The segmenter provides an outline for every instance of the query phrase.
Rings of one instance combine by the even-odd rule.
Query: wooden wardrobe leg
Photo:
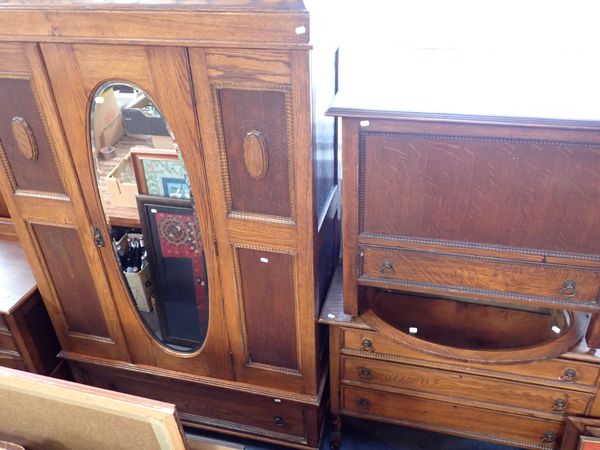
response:
[[[342,421],[341,416],[337,415],[333,415],[331,422],[330,447],[331,450],[337,450],[341,447],[342,439]]]

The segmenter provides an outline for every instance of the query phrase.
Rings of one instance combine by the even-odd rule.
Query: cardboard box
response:
[[[109,88],[100,95],[101,101],[95,100],[93,112],[93,124],[95,151],[98,152],[100,148],[111,146],[118,142],[125,133],[123,122],[123,118],[112,88]]]
[[[135,177],[131,163],[131,155],[129,154],[105,177],[106,191],[109,195],[111,206],[116,207],[131,207],[137,209],[136,195],[138,194],[137,185],[135,181]]]

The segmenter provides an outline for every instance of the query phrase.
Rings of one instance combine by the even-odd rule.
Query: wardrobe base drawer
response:
[[[457,403],[450,403],[356,387],[341,386],[342,413],[350,415],[384,421],[421,428],[514,446],[536,449],[559,449],[564,422],[560,421],[547,420],[464,406]]]
[[[521,364],[484,364],[466,363],[438,357],[412,349],[391,341],[377,332],[353,329],[343,329],[342,353],[351,355],[440,368],[531,383],[541,384],[591,392],[595,392],[595,386],[599,373],[598,366],[581,362],[557,358]]]
[[[557,420],[564,414],[577,415],[583,414],[593,394],[515,382],[449,371],[402,364],[377,361],[361,358],[342,357],[342,382],[400,391],[411,391],[418,395],[437,397],[445,401],[460,401],[474,406],[507,411],[517,413],[536,414]]]
[[[70,361],[76,381],[107,389],[175,404],[179,415],[183,424],[249,436],[255,438],[296,444],[301,447],[318,446],[320,429],[320,406],[300,403],[277,398],[213,386],[128,370]]]

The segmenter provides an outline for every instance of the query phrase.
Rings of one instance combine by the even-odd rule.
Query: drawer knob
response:
[[[568,297],[573,297],[577,294],[576,287],[576,281],[574,280],[568,280],[564,281],[563,286],[558,292],[560,295]]]
[[[371,405],[369,400],[364,398],[359,398],[357,401],[357,406],[361,409],[366,409],[370,408]]]
[[[279,426],[283,426],[285,423],[285,421],[283,417],[281,416],[274,416],[274,421],[275,425]]]
[[[359,378],[363,379],[364,380],[371,380],[372,376],[372,374],[371,369],[370,369],[366,367],[360,367],[359,370]]]
[[[561,381],[568,382],[576,382],[577,378],[577,373],[575,369],[569,368],[564,370],[564,374],[559,378]]]
[[[384,260],[380,267],[378,269],[380,273],[385,274],[394,274],[395,270],[391,261],[389,260]]]
[[[373,344],[373,343],[370,339],[366,338],[363,338],[361,341],[361,350],[363,351],[370,352],[374,352],[375,350]]]
[[[549,431],[545,431],[547,432],[544,432],[541,438],[541,440],[543,443],[552,444],[556,443],[556,433]]]
[[[567,404],[566,400],[562,399],[556,399],[553,404],[552,409],[552,411],[557,412],[564,412],[566,409]]]

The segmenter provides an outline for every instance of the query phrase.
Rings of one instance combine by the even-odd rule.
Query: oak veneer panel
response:
[[[37,238],[44,259],[70,330],[71,331],[94,336],[109,337],[109,333],[104,319],[104,315],[100,305],[100,301],[94,288],[93,276],[90,272],[76,229],[37,224],[33,224],[32,227]]]
[[[242,296],[248,355],[251,363],[258,363],[295,370],[298,370],[297,331],[295,316],[296,306],[294,279],[294,259],[293,255],[241,248],[237,248],[240,271]]]
[[[288,148],[287,119],[286,93],[278,91],[258,91],[224,88],[220,88],[217,93],[220,110],[228,174],[231,193],[231,209],[239,212],[288,217],[292,217],[292,210],[290,194],[290,178]],[[257,131],[264,137],[267,169],[265,175],[259,179],[252,177],[246,166],[244,156],[244,143],[247,132]]]
[[[38,191],[65,194],[64,189],[48,136],[46,134],[46,128],[30,80],[21,78],[5,78],[0,74],[0,134],[0,161],[3,152],[6,158],[8,167],[5,167],[9,175],[9,179],[13,179],[17,189]],[[33,135],[37,149],[37,159],[31,159],[25,156],[19,149],[13,131],[12,122],[15,117],[24,118]]]
[[[363,266],[359,280],[371,278],[379,280],[384,284],[409,282],[420,283],[423,287],[440,288],[452,286],[468,291],[511,296],[525,295],[546,298],[550,301],[573,303],[573,307],[582,306],[589,302],[589,308],[598,308],[596,301],[600,290],[600,272],[596,270],[548,264],[532,263],[424,251],[400,250],[372,247],[365,247]],[[572,295],[560,295],[559,291],[564,287],[567,280],[576,281],[576,292]],[[391,268],[384,268],[384,263],[391,264]],[[569,294],[573,292],[564,291]]]
[[[592,143],[486,136],[468,136],[469,125],[456,126],[455,135],[443,135],[361,131],[359,148],[362,170],[359,184],[362,231],[371,234],[408,236],[590,254],[600,253],[600,243],[594,236],[600,222],[600,198],[596,189],[600,182],[600,146]]]
[[[553,388],[537,386],[532,384],[502,381],[496,379],[415,366],[375,361],[362,358],[354,358],[342,357],[343,373],[342,380],[354,383],[376,386],[385,386],[392,389],[399,389],[444,396],[450,401],[462,400],[487,403],[494,410],[497,406],[512,409],[516,412],[520,409],[533,410],[548,414],[584,414],[589,401],[593,396],[589,394]],[[566,406],[557,410],[553,403],[558,400],[564,400]]]
[[[557,358],[521,364],[492,364],[463,363],[445,358],[441,358],[400,345],[374,332],[361,330],[343,329],[342,353],[371,358],[394,361],[418,365],[438,367],[451,370],[481,374],[498,378],[564,387],[568,389],[587,390],[595,390],[595,386],[598,379],[600,369],[596,365],[575,361]],[[362,339],[371,339],[373,352],[361,351]],[[568,370],[572,370],[576,373],[574,378],[565,376]]]
[[[463,435],[486,440],[499,441],[505,444],[521,446],[526,443],[527,447],[536,449],[559,448],[560,434],[563,426],[563,422],[539,419],[469,407],[456,403],[449,403],[355,387],[342,386],[342,410],[347,413],[414,426]],[[553,432],[556,440],[552,443],[543,444],[541,438],[547,432]]]

